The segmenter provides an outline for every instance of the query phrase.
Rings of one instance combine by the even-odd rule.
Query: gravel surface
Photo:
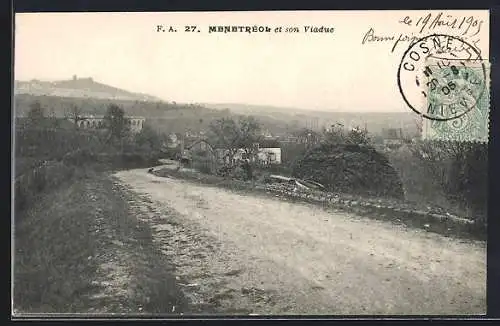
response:
[[[176,267],[177,279],[190,303],[192,313],[297,314],[486,314],[486,247],[484,242],[454,239],[423,231],[312,205],[241,194],[214,187],[201,186],[185,180],[158,177],[147,173],[147,168],[116,172],[117,181],[123,189],[135,194],[130,204],[138,219],[150,225],[155,244]]]

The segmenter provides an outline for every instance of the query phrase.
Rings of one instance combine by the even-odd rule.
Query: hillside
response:
[[[407,112],[338,112],[314,111],[297,108],[292,108],[232,103],[204,103],[203,105],[207,107],[219,110],[229,108],[233,112],[239,114],[254,115],[266,121],[280,121],[290,126],[290,128],[301,127],[309,128],[315,130],[319,130],[337,123],[341,123],[347,127],[366,126],[369,132],[377,134],[381,133],[383,129],[396,128],[402,128],[405,133],[412,135],[417,133],[414,113],[409,111]]]
[[[387,112],[383,113],[311,111],[298,108],[279,107],[233,103],[227,104],[222,103],[192,104],[167,103],[158,98],[145,94],[131,92],[95,81],[91,78],[78,78],[74,75],[73,79],[56,81],[42,81],[38,80],[24,81],[15,81],[15,116],[20,117],[26,116],[31,103],[38,100],[49,114],[59,117],[64,117],[69,109],[73,105],[80,107],[83,113],[88,114],[103,115],[109,103],[115,103],[123,107],[128,115],[146,116],[149,124],[158,130],[171,132],[184,132],[187,128],[195,132],[207,129],[210,122],[221,117],[231,115],[254,115],[272,135],[283,135],[303,128],[307,128],[319,131],[334,124],[340,123],[347,127],[366,127],[370,133],[380,135],[384,129],[395,128],[402,128],[405,134],[411,136],[417,133],[413,112]]]
[[[149,101],[160,101],[159,98],[145,94],[131,92],[111,86],[94,81],[92,78],[78,78],[74,75],[73,79],[68,80],[52,81],[30,80],[32,81],[15,81],[15,86],[14,91],[16,95],[19,94],[40,95],[66,97],[87,98],[98,98],[103,99]]]
[[[130,116],[142,116],[146,118],[146,123],[155,129],[162,132],[185,132],[186,129],[196,132],[207,129],[210,122],[215,119],[230,115],[230,112],[206,108],[198,105],[166,103],[164,102],[149,102],[125,100],[119,100],[92,98],[62,97],[44,95],[16,94],[14,101],[14,115],[17,117],[26,117],[30,109],[30,105],[36,101],[39,102],[44,109],[46,114],[61,118],[65,117],[68,113],[70,108],[74,105],[80,108],[82,114],[89,115],[105,115],[108,106],[112,103],[116,104],[123,108],[126,114]]]

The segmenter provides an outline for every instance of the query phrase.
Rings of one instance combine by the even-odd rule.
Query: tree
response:
[[[299,130],[292,132],[292,135],[298,138],[300,143],[306,144],[306,148],[314,145],[318,143],[321,139],[321,134],[313,130],[307,128],[303,128]]]
[[[367,130],[359,127],[355,127],[348,131],[346,131],[343,124],[337,123],[338,124],[331,125],[331,127],[323,131],[325,143],[336,144],[345,144],[362,145],[366,145],[370,143]]]
[[[75,128],[78,128],[78,124],[80,121],[84,121],[88,119],[84,116],[84,114],[82,108],[74,104],[72,104],[69,108],[65,110],[65,117],[74,123]]]
[[[117,140],[122,141],[124,137],[128,134],[129,127],[128,124],[128,120],[125,116],[124,110],[119,106],[115,104],[110,104],[108,107],[107,112],[104,118],[105,125],[109,132],[108,141]]]
[[[254,161],[258,152],[259,148],[258,146],[260,141],[262,140],[261,130],[261,126],[257,119],[251,116],[245,117],[240,117],[238,123],[239,128],[238,131],[239,145],[241,149],[243,149],[248,159],[252,162]]]
[[[231,118],[223,118],[213,121],[210,125],[209,137],[216,146],[225,150],[226,151],[224,159],[228,161],[229,165],[233,165],[234,161],[233,159],[238,151],[242,150],[247,158],[250,162],[254,161],[258,151],[258,144],[262,137],[261,134],[261,125],[253,116],[242,116],[236,121]]]
[[[343,143],[344,141],[344,125],[340,123],[336,123],[338,124],[333,124],[328,128],[323,131],[323,135],[324,141],[325,143],[336,144]]]
[[[346,143],[351,144],[362,145],[366,145],[370,143],[370,139],[369,139],[367,130],[365,129],[361,129],[358,125],[358,127],[353,128],[347,133],[346,138]]]
[[[486,211],[488,192],[488,148],[487,144],[475,142],[443,141],[422,140],[415,143],[409,147],[415,159],[439,182],[447,197],[463,206],[462,209],[470,210],[467,214],[476,214],[481,218],[486,216]]]
[[[151,151],[159,151],[162,145],[162,140],[159,134],[154,131],[150,126],[146,124],[141,130],[140,132],[135,135],[134,139],[136,143],[140,148]]]
[[[45,110],[41,105],[39,101],[34,101],[30,106],[30,110],[29,110],[27,115],[29,123],[32,124],[37,125],[35,124],[40,124],[42,120],[46,118]]]
[[[35,101],[30,105],[30,109],[27,115],[27,126],[31,128],[42,128],[47,129],[56,128],[59,126],[59,122],[55,115],[53,111],[47,114],[47,110],[41,105],[39,101]]]

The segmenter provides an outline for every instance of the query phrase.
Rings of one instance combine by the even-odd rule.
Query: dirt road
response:
[[[457,240],[419,230],[408,229],[388,223],[354,216],[340,211],[333,211],[307,204],[290,203],[272,198],[248,196],[213,187],[199,185],[183,180],[159,177],[146,173],[146,169],[117,172],[117,183],[136,195],[130,203],[138,218],[152,224],[154,241],[175,264],[179,282],[190,301],[194,312],[201,312],[273,314],[484,314],[486,310],[486,250],[485,243]]]

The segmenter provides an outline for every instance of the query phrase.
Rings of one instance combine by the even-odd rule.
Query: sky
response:
[[[420,37],[437,32],[464,36],[479,47],[483,58],[489,57],[489,11],[442,11],[441,22],[464,22],[461,27],[438,26],[433,29],[429,26],[441,11],[374,11],[228,12],[126,13],[43,13],[15,14],[15,80],[64,80],[76,75],[80,77],[91,77],[96,81],[130,91],[150,94],[168,101],[187,103],[245,103],[316,110],[337,111],[403,112],[409,110],[397,88],[397,70],[403,54],[409,45],[408,41],[396,42],[399,37]],[[272,33],[209,33],[209,26],[270,26]],[[333,33],[305,33],[305,26],[334,27]],[[172,26],[178,32],[157,32],[157,25]],[[196,25],[199,32],[184,32],[185,25]],[[299,27],[299,33],[285,33],[285,27]],[[428,15],[424,30],[414,24],[420,19],[424,21]],[[394,38],[376,42],[373,36]],[[282,32],[274,32],[275,28],[282,26]]]

